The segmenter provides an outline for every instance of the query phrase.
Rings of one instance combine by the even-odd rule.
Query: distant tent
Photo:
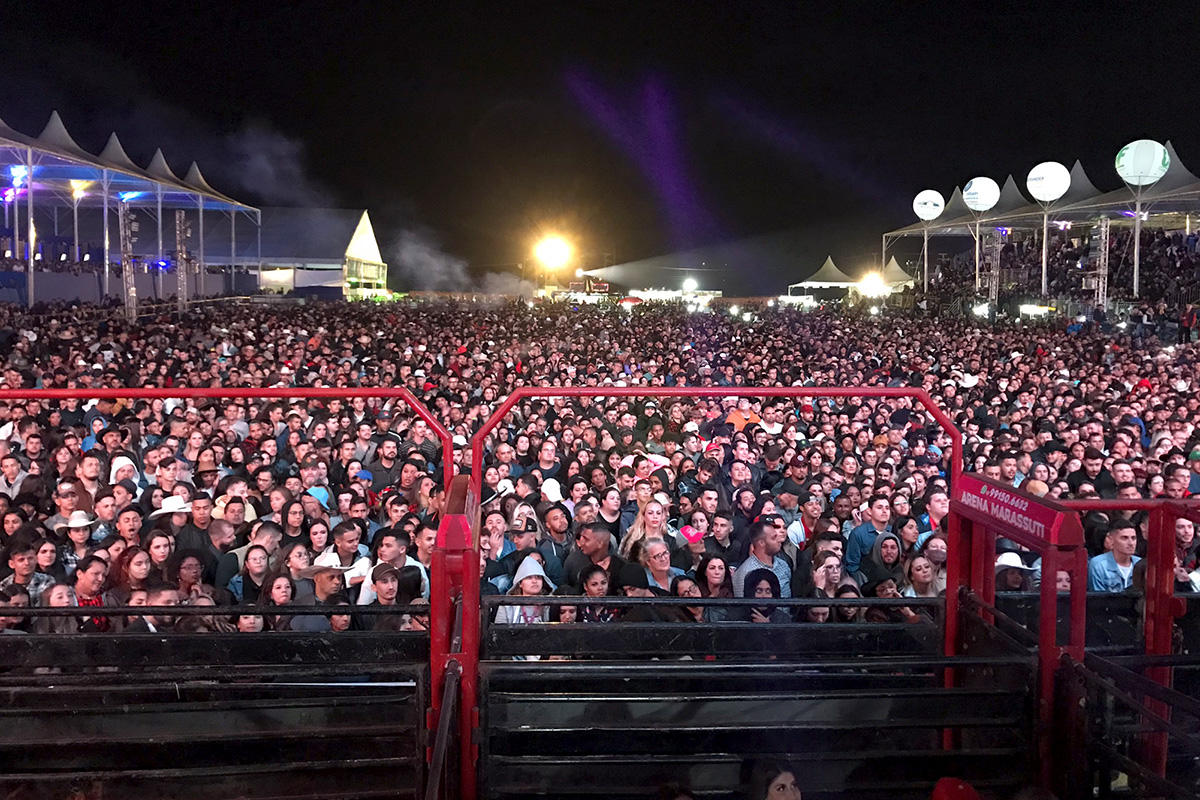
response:
[[[815,274],[800,282],[789,286],[789,292],[795,287],[808,288],[847,288],[857,285],[857,281],[842,271],[836,266],[831,257],[828,257]]]
[[[906,273],[900,266],[893,255],[885,266],[882,272],[882,279],[885,284],[890,287],[900,286],[914,283],[915,278]]]

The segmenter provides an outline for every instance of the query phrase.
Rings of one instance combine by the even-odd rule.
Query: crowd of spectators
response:
[[[111,318],[85,322],[68,316],[35,325],[13,309],[0,310],[2,387],[77,389],[84,400],[0,400],[0,604],[36,606],[213,605],[211,616],[3,617],[4,632],[270,630],[421,629],[437,527],[445,505],[442,444],[405,405],[371,398],[312,399],[308,387],[408,387],[453,435],[453,470],[470,469],[468,441],[509,393],[521,386],[645,387],[645,398],[523,399],[485,443],[482,549],[483,591],[533,597],[552,592],[596,596],[753,597],[763,604],[679,611],[687,621],[918,621],[922,606],[862,609],[835,605],[837,597],[935,597],[944,590],[951,441],[929,412],[905,398],[771,399],[771,388],[798,386],[924,387],[964,433],[966,468],[1049,497],[1185,497],[1200,489],[1200,404],[1197,344],[1165,346],[1151,333],[1059,325],[978,327],[975,322],[765,308],[747,317],[648,303],[633,311],[588,305],[436,302],[213,307],[130,326]],[[1091,590],[1119,592],[1135,585],[1148,524],[1142,515],[1087,516]],[[90,400],[88,389],[294,387],[290,400]],[[500,622],[611,621],[622,615],[598,604],[560,610],[534,601],[500,608]],[[1043,579],[1035,559],[1013,547],[995,563],[1002,591],[1027,591]],[[763,397],[655,398],[662,387],[763,387]],[[1179,588],[1200,586],[1194,530],[1179,525]],[[303,614],[299,606],[404,606],[395,615]],[[827,598],[831,603],[792,615],[769,601],[792,597]],[[648,604],[624,615],[634,619],[676,619]],[[255,612],[232,617],[221,608],[251,605]]]

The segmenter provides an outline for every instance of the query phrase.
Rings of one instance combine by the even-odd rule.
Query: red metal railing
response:
[[[1082,515],[1091,512],[1149,511],[1144,598],[1144,653],[1148,656],[1163,656],[1172,654],[1174,620],[1186,613],[1186,601],[1174,595],[1175,520],[1182,517],[1200,525],[1200,500],[1186,501],[1165,499],[1123,500],[1081,499],[1061,501],[1063,505]],[[1161,776],[1165,774],[1168,752],[1167,734],[1161,732],[1145,733],[1143,748],[1147,765]],[[1172,686],[1172,671],[1170,667],[1159,666],[1146,668],[1146,677],[1165,687]],[[1147,697],[1145,703],[1148,708],[1170,722],[1171,708],[1164,703]]]

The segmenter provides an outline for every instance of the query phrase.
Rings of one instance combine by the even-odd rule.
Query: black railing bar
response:
[[[997,621],[1012,629],[1011,637],[1019,639],[1024,638],[1029,642],[1026,646],[1037,646],[1038,638],[1024,626],[992,605],[987,604],[974,592],[964,589],[961,596],[964,603],[991,614],[995,617]]]
[[[1119,683],[1131,685],[1133,689],[1169,705],[1174,709],[1181,710],[1193,717],[1200,719],[1200,702],[1179,691],[1168,688],[1132,671],[1091,654],[1085,653],[1084,663],[1086,667]]]
[[[439,716],[430,766],[427,777],[425,800],[438,800],[444,775],[446,757],[454,727],[452,723],[459,698],[458,686],[462,669],[457,661],[451,660],[446,664],[442,706]]]
[[[1102,741],[1098,741],[1093,745],[1096,749],[1128,775],[1132,775],[1143,781],[1156,791],[1179,797],[1193,798],[1197,796],[1195,792],[1172,782],[1160,776],[1152,770],[1120,753],[1119,751]]]
[[[42,772],[7,774],[3,777],[6,782],[92,781],[100,777],[109,780],[121,778],[160,778],[252,775],[258,773],[279,773],[290,771],[352,770],[357,767],[383,767],[413,764],[416,756],[313,761],[294,761],[290,763],[269,763],[229,766],[210,766],[191,768],[169,768],[114,770],[75,772]]]
[[[58,668],[72,670],[51,675],[0,675],[0,693],[33,689],[86,688],[101,691],[125,688],[127,684],[185,684],[188,688],[265,687],[281,685],[276,679],[291,679],[308,677],[321,678],[340,685],[389,685],[389,681],[334,681],[340,675],[350,678],[377,676],[384,677],[399,677],[409,672],[400,665],[394,668],[374,662],[339,662],[325,667],[305,667],[286,672],[281,665],[260,665],[196,667],[150,667],[163,672],[130,672],[128,667],[121,667],[121,672],[94,672],[98,668],[111,668],[106,665]],[[7,669],[30,670],[38,667],[8,664]],[[82,675],[73,670],[93,670]]]
[[[531,606],[595,605],[616,607],[653,605],[660,606],[758,607],[762,606],[785,607],[933,607],[940,608],[944,606],[945,598],[791,598],[787,599],[771,598],[703,598],[658,596],[652,597],[622,597],[618,596],[597,598],[578,596],[552,595],[526,596],[495,595],[482,598],[485,605],[492,606],[526,605]]]
[[[1104,660],[1129,668],[1134,669],[1161,666],[1179,669],[1193,669],[1200,668],[1200,654],[1194,653],[1186,654],[1148,655],[1124,655],[1106,656]]]
[[[958,656],[927,656],[923,655],[903,656],[881,655],[876,660],[852,659],[838,661],[776,662],[752,665],[771,677],[825,674],[827,669],[849,670],[851,675],[864,670],[887,670],[892,672],[907,667],[923,668],[921,673],[913,673],[900,677],[926,677],[939,674],[946,667],[999,666],[1033,666],[1035,659],[1032,654],[1026,657]],[[613,661],[598,662],[498,662],[490,671],[505,673],[497,677],[504,680],[513,678],[512,672],[520,672],[520,677],[535,676],[551,677],[573,672],[596,673],[611,672],[628,678],[630,666],[638,666],[637,677],[643,677],[647,673],[670,673],[670,678],[701,677],[712,677],[714,673],[730,672],[741,676],[747,673],[747,664],[721,661],[708,663],[701,667],[691,662],[646,664],[642,661]]]
[[[81,606],[59,607],[34,606],[28,607],[4,606],[0,616],[11,617],[43,617],[158,616],[213,616],[226,617],[246,615],[263,616],[341,615],[356,616],[373,616],[397,614],[429,615],[431,608],[427,605],[388,606],[378,605],[292,605],[282,606],[266,605],[210,606],[177,605],[173,606]]]
[[[1200,738],[1185,729],[1166,720],[1151,710],[1133,696],[1123,690],[1111,681],[1098,675],[1082,665],[1064,656],[1064,659],[1086,683],[1108,693],[1140,715],[1150,727],[1175,737],[1175,742],[1196,755],[1200,755]]]

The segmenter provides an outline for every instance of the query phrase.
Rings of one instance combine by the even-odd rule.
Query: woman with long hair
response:
[[[174,538],[160,529],[152,532],[145,541],[145,549],[151,560],[151,574],[155,576],[160,580],[167,581],[166,565],[174,549]]]
[[[934,568],[932,563],[927,557],[918,554],[909,561],[905,568],[905,575],[909,585],[901,592],[902,596],[923,598],[938,597],[939,593],[935,584]]]
[[[916,554],[920,537],[919,523],[914,517],[906,515],[900,515],[893,518],[891,528],[899,537],[901,544],[901,556],[902,562],[906,563]]]
[[[698,599],[701,597],[699,587],[695,580],[685,575],[675,576],[671,583],[670,594],[676,597]],[[704,622],[708,621],[705,615],[706,607],[699,605],[685,605],[678,608],[679,621],[693,623]]]
[[[797,770],[785,761],[765,760],[754,763],[745,781],[748,787],[747,800],[802,800],[801,792],[797,785]]]
[[[48,575],[57,581],[66,581],[65,569],[60,561],[58,547],[48,539],[39,539],[35,544],[36,569],[40,573]]]
[[[265,607],[282,608],[293,604],[296,592],[295,583],[285,574],[276,574],[264,584],[265,591],[260,594],[260,605]],[[266,629],[274,631],[285,631],[290,630],[292,616],[285,614],[264,611]]]
[[[126,605],[133,592],[147,588],[152,572],[151,556],[144,550],[138,547],[130,547],[121,553],[114,561],[110,568],[107,580],[109,597],[118,605]]]
[[[283,545],[276,553],[276,566],[272,571],[272,576],[281,576],[286,577],[291,581],[293,592],[293,601],[297,603],[304,603],[314,596],[315,588],[312,579],[302,577],[302,571],[312,565],[312,556],[304,542],[293,542]]]
[[[282,541],[286,543],[305,541],[307,521],[303,505],[300,500],[294,499],[285,503],[280,510],[280,527],[283,528],[284,534]]]
[[[650,538],[658,538],[665,541],[674,539],[674,534],[669,528],[666,517],[666,510],[662,504],[656,500],[648,500],[641,509],[627,531],[619,549],[619,555],[630,561],[640,561],[640,551],[644,541]]]
[[[328,548],[330,543],[330,528],[328,523],[323,520],[316,520],[309,525],[306,543],[310,559],[314,559]]]
[[[268,492],[266,499],[269,507],[269,513],[263,518],[281,525],[283,525],[283,517],[281,513],[285,506],[294,500],[290,491],[286,488],[282,486],[273,486]]]
[[[849,606],[834,604],[834,613],[830,620],[840,623],[859,623],[864,621],[865,608],[860,606]],[[834,599],[851,598],[862,599],[862,592],[854,583],[847,581],[838,586],[834,594]]]
[[[702,597],[727,598],[733,598],[732,573],[724,557],[714,554],[708,554],[702,558],[697,568],[696,574]]]

